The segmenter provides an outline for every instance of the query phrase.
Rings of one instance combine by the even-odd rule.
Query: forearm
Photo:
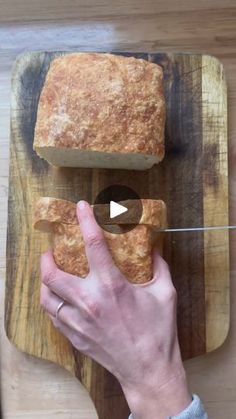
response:
[[[126,386],[122,386],[128,403],[133,414],[132,419],[145,419],[149,418],[162,419],[176,415],[183,411],[187,407],[190,405],[192,398],[188,388],[185,372],[182,366],[173,375],[169,374],[168,376],[168,380],[164,381],[162,385],[158,387],[152,384],[150,386],[142,382],[135,388],[129,388]]]
[[[178,415],[166,417],[163,417],[163,419],[191,419],[208,419],[208,416],[198,396],[197,395],[193,395],[192,401],[190,405],[180,413]],[[147,419],[156,419],[156,413],[151,417],[147,415],[146,416]],[[133,415],[131,414],[128,419],[135,419]]]

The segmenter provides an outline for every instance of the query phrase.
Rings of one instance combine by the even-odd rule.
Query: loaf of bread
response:
[[[102,168],[114,168],[144,170],[149,168],[164,158],[164,151],[165,102],[163,92],[163,72],[161,67],[145,60],[117,55],[98,53],[73,53],[60,56],[51,62],[39,100],[34,142],[34,149],[39,156],[56,166]]]
[[[153,227],[161,229],[166,228],[166,209],[165,205],[162,201],[144,200],[143,204],[145,216],[141,218],[140,223],[131,230],[122,234],[122,229],[124,225],[120,224],[121,234],[115,234],[105,231],[104,235],[114,260],[116,264],[130,282],[139,283],[143,283],[149,281],[152,277],[152,249],[156,242],[162,252],[162,245],[163,233],[159,233]],[[41,197],[35,205],[34,228],[38,230],[50,233],[54,258],[58,267],[64,271],[83,277],[87,276],[89,268],[86,257],[84,244],[76,214],[76,207],[74,203],[68,201],[45,197]],[[155,218],[153,208],[156,208]]]

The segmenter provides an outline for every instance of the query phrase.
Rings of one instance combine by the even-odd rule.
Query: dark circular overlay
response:
[[[115,184],[117,185],[112,185],[100,191],[95,200],[93,204],[94,205],[93,209],[95,218],[97,222],[105,231],[113,233],[118,234],[124,233],[130,231],[138,225],[142,216],[142,203],[140,198],[136,192],[132,189],[124,185]],[[127,210],[127,211],[111,219],[110,216],[110,202],[112,201],[119,204],[124,206]]]

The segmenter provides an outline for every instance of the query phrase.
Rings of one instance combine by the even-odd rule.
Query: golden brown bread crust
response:
[[[35,205],[34,226],[37,229],[47,231],[51,229],[51,223],[60,223],[76,225],[78,224],[76,213],[76,204],[70,201],[49,197],[40,197]],[[157,229],[163,229],[167,227],[166,206],[164,202],[160,200],[142,199],[141,201],[143,210],[141,219],[138,224],[149,225]],[[136,224],[136,220],[134,220],[129,215],[130,211],[117,220],[115,224]],[[120,201],[120,204],[126,206],[131,202],[135,206],[137,202],[136,200],[128,201]],[[104,224],[113,224],[115,222],[104,217]],[[102,204],[98,207],[105,207],[110,204]],[[103,214],[101,210],[99,214]]]
[[[145,60],[109,54],[95,53],[74,53],[61,56],[52,61],[40,97],[35,132],[34,149],[41,147],[50,146],[60,148],[77,148],[83,150],[88,150],[125,153],[140,153],[159,156],[160,161],[164,156],[165,102],[163,92],[163,72],[160,66]]]
[[[143,225],[138,225],[132,230],[124,234],[114,234],[104,231],[105,238],[112,255],[115,263],[130,282],[143,283],[149,281],[152,277],[152,235],[150,229]],[[83,240],[79,225],[57,224],[53,224],[53,253],[55,261],[58,267],[64,271],[77,275],[81,277],[86,277],[89,271]]]
[[[88,274],[88,266],[83,239],[76,215],[76,204],[69,201],[46,197],[42,197],[37,202],[35,206],[34,228],[43,231],[50,231],[52,234],[52,241],[53,253],[57,266],[64,271],[83,277]],[[114,261],[129,281],[137,283],[143,283],[149,281],[152,277],[152,248],[157,236],[153,236],[152,222],[160,228],[160,224],[166,219],[166,210],[165,205],[162,201],[142,200],[147,202],[143,206],[145,208],[143,219],[144,224],[137,225],[130,231],[123,234],[115,234],[104,231],[105,238],[114,260]],[[163,235],[159,235],[159,241],[158,248],[162,251],[162,241]],[[120,225],[121,233],[124,226]],[[160,217],[161,222],[158,222],[157,217]]]
[[[40,197],[37,201],[35,205],[34,218],[34,228],[40,230],[46,231],[51,229],[51,223],[56,223],[56,222],[60,223],[76,225],[78,224],[78,221],[76,213],[76,204],[70,201],[49,197]]]

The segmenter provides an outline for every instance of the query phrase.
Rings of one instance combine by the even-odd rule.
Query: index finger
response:
[[[109,270],[114,266],[114,262],[111,255],[104,237],[103,231],[97,223],[94,216],[93,211],[90,205],[85,201],[80,201],[77,205],[77,215],[79,222],[82,235],[84,240],[87,259],[89,264],[90,270],[105,271]]]

